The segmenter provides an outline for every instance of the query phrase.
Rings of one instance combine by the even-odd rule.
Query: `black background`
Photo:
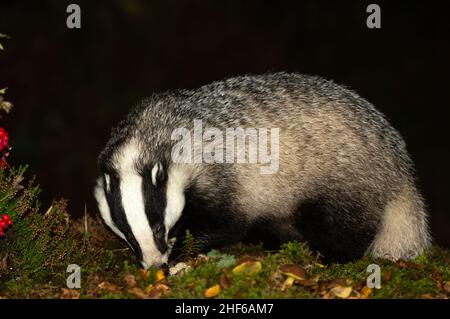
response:
[[[297,1],[293,2],[267,1],[151,1],[133,0],[110,1],[0,1],[0,32],[8,34],[13,38],[2,42],[7,50],[0,53],[0,87],[9,86],[7,97],[16,105],[14,111],[0,122],[8,130],[13,149],[9,162],[13,164],[28,163],[43,188],[43,205],[48,205],[52,198],[64,197],[70,200],[70,213],[81,216],[85,202],[90,212],[96,212],[92,189],[97,171],[95,158],[107,139],[110,129],[135,103],[154,92],[177,88],[194,88],[212,81],[239,74],[286,70],[319,75],[350,87],[377,106],[404,136],[418,172],[419,183],[429,206],[432,230],[437,243],[450,248],[448,115],[450,98],[449,88],[450,40],[448,13],[442,2],[398,2],[376,1],[381,7],[382,28],[378,30],[366,28],[368,1]],[[66,26],[66,7],[70,2],[81,5],[82,28],[70,30]]]

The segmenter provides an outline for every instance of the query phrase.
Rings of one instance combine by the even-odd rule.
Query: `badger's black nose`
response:
[[[168,263],[163,263],[165,264],[162,264],[161,268],[163,271],[166,277],[167,276],[168,276],[170,272],[169,271],[169,267]]]

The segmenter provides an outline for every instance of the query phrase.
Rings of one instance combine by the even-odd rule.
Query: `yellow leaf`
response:
[[[253,275],[261,271],[262,267],[262,266],[261,262],[257,261],[251,261],[247,262],[244,262],[235,267],[232,271],[234,275],[240,274]]]
[[[361,293],[361,298],[363,298],[363,299],[367,298],[371,295],[372,291],[372,289],[366,286],[364,286],[361,290],[360,295]]]
[[[349,297],[352,291],[352,287],[348,286],[338,286],[340,285],[336,286],[330,290],[330,294],[340,298],[344,299]]]
[[[310,277],[310,281],[317,284],[319,282],[320,276],[321,275],[317,275],[313,276],[311,279]]]
[[[204,297],[207,298],[212,298],[216,296],[220,293],[220,286],[221,285],[217,284],[209,288],[207,288],[204,292]]]
[[[156,276],[156,280],[157,282],[161,281],[165,279],[165,275],[163,270],[161,269],[157,271]]]
[[[144,292],[145,290],[145,293],[149,294],[150,292],[154,287],[152,284],[150,284],[145,288]]]
[[[0,94],[5,94],[6,93],[7,87],[6,87],[2,89],[0,89]]]

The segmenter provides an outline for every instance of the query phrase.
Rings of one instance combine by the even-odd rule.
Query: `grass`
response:
[[[23,177],[26,167],[6,171],[0,169],[0,212],[8,211],[14,222],[13,229],[8,231],[6,238],[0,239],[0,297],[5,298],[204,298],[208,288],[216,286],[209,294],[215,298],[448,298],[450,294],[450,252],[435,246],[427,254],[409,262],[401,261],[396,263],[382,260],[372,260],[367,257],[350,263],[323,265],[318,256],[309,250],[305,243],[293,242],[285,244],[277,251],[266,251],[260,246],[247,246],[240,244],[211,251],[205,255],[197,253],[195,239],[191,234],[187,234],[180,259],[172,263],[183,262],[189,268],[170,276],[163,276],[161,270],[153,269],[146,271],[139,268],[135,258],[127,247],[107,230],[98,219],[92,217],[72,222],[66,214],[66,201],[55,201],[51,208],[42,210],[38,202],[39,189],[32,180],[23,185]],[[66,280],[69,275],[66,271],[68,264],[78,264],[81,268],[81,289],[67,289]],[[381,289],[370,289],[366,288],[367,268],[371,264],[378,264],[381,270]],[[303,279],[290,282],[280,268],[288,264],[293,264],[307,272]],[[250,272],[236,272],[237,265],[245,265]]]

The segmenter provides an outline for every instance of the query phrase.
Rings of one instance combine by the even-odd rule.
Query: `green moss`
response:
[[[226,274],[230,281],[230,287],[221,289],[220,298],[314,298],[321,297],[317,290],[301,286],[294,286],[284,291],[280,288],[282,279],[275,283],[271,279],[277,272],[280,265],[291,263],[302,265],[310,271],[311,276],[317,276],[322,280],[344,280],[349,284],[355,287],[360,287],[364,286],[368,275],[367,266],[375,263],[381,266],[383,279],[388,272],[392,272],[392,278],[387,282],[382,281],[382,289],[373,289],[372,298],[419,298],[425,295],[439,297],[439,292],[436,281],[432,277],[433,271],[444,270],[445,267],[436,267],[436,261],[441,266],[448,263],[448,252],[435,248],[435,252],[429,256],[423,256],[414,262],[422,266],[418,268],[400,268],[396,263],[380,260],[372,260],[367,257],[351,263],[341,264],[321,265],[303,243],[290,243],[283,246],[279,253],[267,253],[263,257],[258,250],[257,255],[263,265],[261,272],[252,276],[236,276],[231,273],[232,266],[223,269],[217,266],[220,260],[218,251],[214,251],[210,260],[201,263],[193,270],[182,276],[174,276],[169,280],[172,287],[171,293],[166,297],[173,298],[202,298],[204,290],[220,281],[220,275]],[[448,267],[442,273],[442,281],[446,281],[448,277]],[[225,251],[236,251],[232,248]]]

